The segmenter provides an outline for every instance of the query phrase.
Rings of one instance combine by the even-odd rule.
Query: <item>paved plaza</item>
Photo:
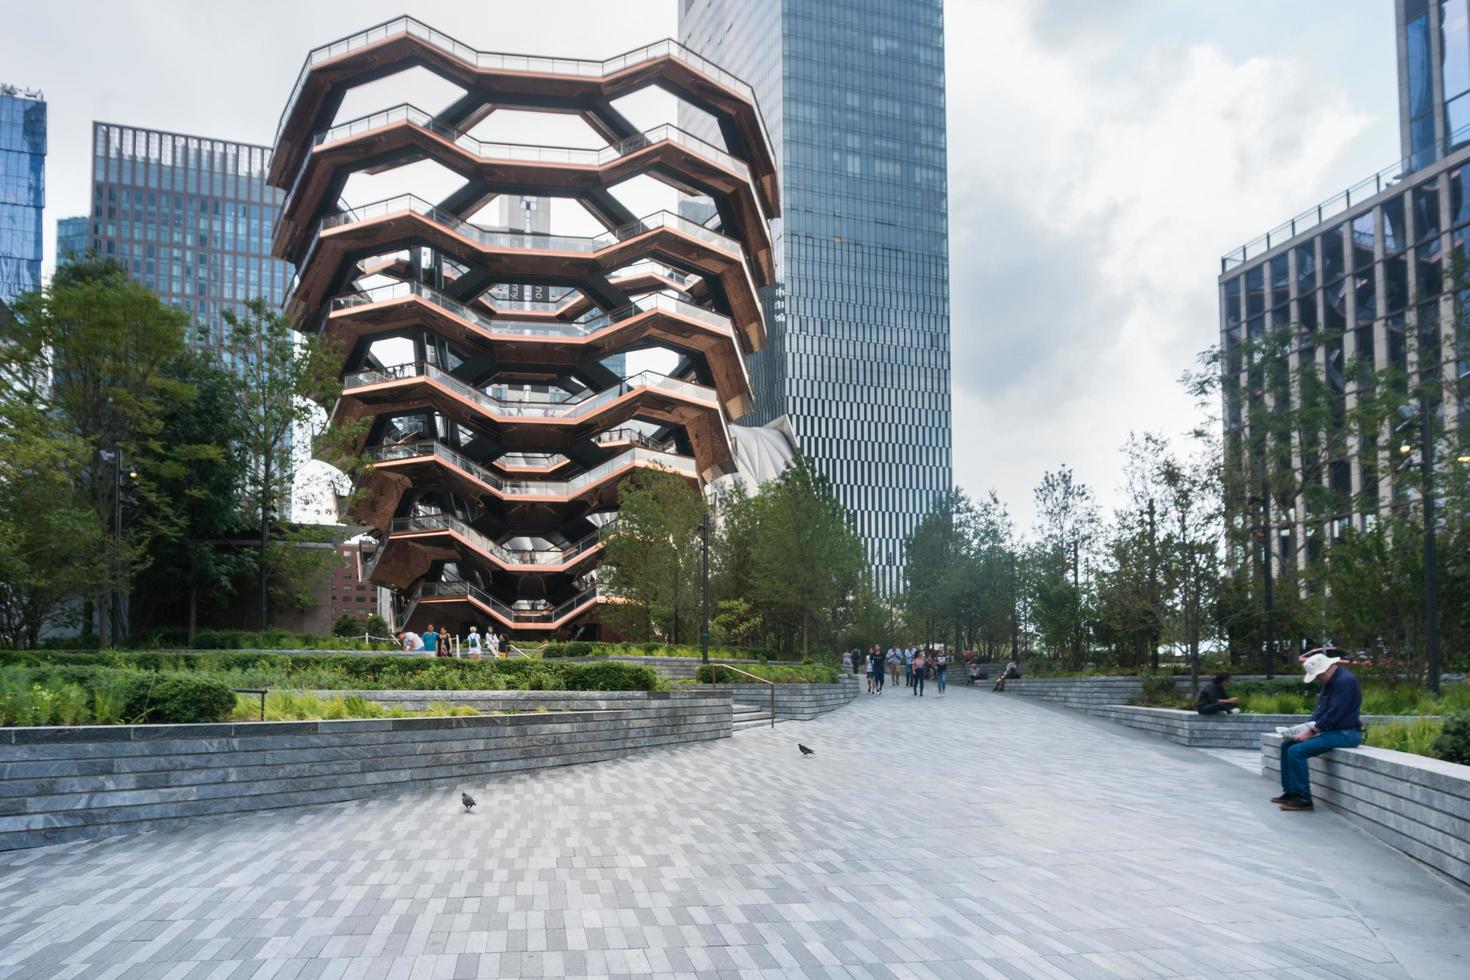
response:
[[[1011,695],[952,686],[949,697],[868,696],[816,721],[752,730],[726,740],[480,784],[421,790],[372,801],[209,821],[180,830],[0,855],[0,978],[435,978],[579,976],[1103,978],[1107,977],[1462,978],[1470,975],[1470,896],[1328,813],[1284,814],[1265,802],[1275,788],[1231,761]],[[456,801],[469,788],[481,805],[467,815]],[[798,739],[818,752],[802,759]]]

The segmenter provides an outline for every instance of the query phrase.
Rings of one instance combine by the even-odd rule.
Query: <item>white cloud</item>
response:
[[[1107,504],[1114,498],[1119,448],[1130,430],[1185,431],[1196,418],[1176,379],[1217,336],[1216,278],[1221,253],[1312,204],[1347,146],[1374,121],[1350,107],[1341,82],[1314,76],[1303,62],[1277,56],[1232,61],[1218,46],[1109,37],[1107,24],[1049,41],[1037,35],[1029,5],[1008,0],[950,4],[947,20],[956,480],[973,494],[995,486],[1024,524],[1029,521],[1032,489],[1044,471],[1067,461]]]

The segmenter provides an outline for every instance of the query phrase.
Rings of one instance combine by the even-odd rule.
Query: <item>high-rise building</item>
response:
[[[1470,446],[1470,297],[1456,281],[1470,252],[1470,129],[1470,75],[1470,28],[1466,22],[1466,0],[1397,0],[1398,73],[1401,98],[1401,159],[1222,257],[1219,278],[1220,348],[1224,355],[1224,407],[1227,462],[1256,481],[1263,465],[1296,478],[1272,481],[1291,488],[1267,498],[1274,567],[1303,569],[1350,526],[1367,527],[1411,490],[1399,477],[1398,439],[1388,425],[1367,436],[1350,431],[1353,410],[1385,369],[1397,369],[1406,402],[1410,380],[1436,380],[1444,396],[1436,410],[1444,430],[1463,447]],[[1322,390],[1330,424],[1324,439],[1307,432],[1263,451],[1268,434],[1251,431],[1252,411],[1300,404],[1306,375],[1313,391]],[[1288,328],[1292,339],[1276,357],[1245,354],[1259,341]],[[1262,498],[1252,495],[1253,521]],[[1438,365],[1439,379],[1424,371]]]
[[[274,253],[301,266],[288,306],[303,330],[340,342],[343,391],[333,408],[338,418],[363,420],[356,448],[375,461],[350,512],[380,541],[367,574],[398,593],[397,621],[415,629],[431,622],[457,634],[473,624],[543,636],[595,629],[603,599],[596,568],[617,518],[620,484],[639,471],[658,470],[699,488],[756,460],[778,459],[777,432],[754,433],[743,453],[729,423],[753,404],[745,357],[763,346],[766,333],[758,290],[774,281],[768,222],[781,212],[775,161],[748,86],[678,45],[665,40],[600,62],[480,52],[411,18],[400,17],[310,53],[281,118],[269,178],[287,192],[274,235]],[[576,113],[606,141],[600,149],[572,150],[479,141],[470,130],[492,110]],[[403,103],[352,119],[339,118],[344,91],[419,65],[462,90],[453,103],[434,115]],[[718,119],[727,135],[723,148],[666,125],[640,131],[614,106],[621,97],[656,86]],[[619,196],[620,185],[642,176],[709,199],[719,220],[701,224],[666,210],[638,217]],[[371,184],[350,178],[399,170],[429,160],[462,180],[448,196],[431,202],[409,193],[373,201]],[[534,213],[552,196],[582,210],[606,229],[596,236],[561,235]],[[606,362],[628,351],[649,351],[672,367],[621,377]]]
[[[891,592],[901,586],[903,539],[952,481],[945,96],[942,0],[830,0],[819,5],[791,0],[679,0],[679,39],[691,49],[717,62],[754,88],[780,164],[785,214],[774,235],[778,282],[765,293],[771,342],[751,363],[759,423],[787,416],[801,449],[832,482],[839,498],[854,515],[882,589]],[[680,113],[681,127],[712,140],[720,132],[711,119],[692,109]]]
[[[57,262],[60,263],[68,259],[85,255],[91,246],[91,220],[87,215],[57,219]]]
[[[1401,146],[1401,157],[1411,171],[1421,169],[1460,147],[1470,143],[1470,0],[1395,0],[1396,13]]]
[[[103,258],[114,259],[128,269],[134,279],[192,317],[199,343],[221,347],[225,327],[220,314],[259,296],[273,309],[281,305],[292,278],[292,265],[271,257],[271,231],[285,195],[265,182],[271,154],[268,147],[98,122],[93,125],[92,211],[89,247]]]
[[[40,287],[43,243],[42,214],[45,203],[45,159],[47,151],[47,106],[41,93],[0,83],[0,303],[8,303],[20,294]]]

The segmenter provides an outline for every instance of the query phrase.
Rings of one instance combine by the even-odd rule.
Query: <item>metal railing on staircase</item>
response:
[[[772,681],[736,667],[727,664],[711,663],[711,688],[717,691],[719,670],[727,670],[751,679],[768,685],[770,697],[770,722],[772,729],[776,723],[776,684]]]

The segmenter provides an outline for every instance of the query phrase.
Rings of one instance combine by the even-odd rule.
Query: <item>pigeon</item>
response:
[[[461,793],[461,800],[464,806],[467,813],[476,805],[475,799],[467,793]]]
[[[803,756],[810,756],[815,754],[814,751],[803,744],[798,743],[798,748]]]

